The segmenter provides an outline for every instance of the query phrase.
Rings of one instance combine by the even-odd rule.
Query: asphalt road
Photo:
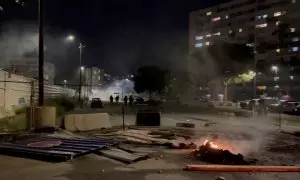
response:
[[[49,163],[38,161],[5,156],[0,156],[0,179],[8,179],[13,180],[18,179],[45,180],[56,179],[61,180],[80,179],[100,179],[115,180],[119,179],[146,180],[164,180],[168,179],[177,180],[197,180],[201,179],[208,180],[221,176],[228,180],[239,180],[243,179],[250,180],[277,180],[281,179],[292,180],[296,180],[300,179],[300,173],[228,173],[218,172],[214,173],[202,172],[187,172],[182,170],[186,164],[203,164],[205,163],[188,158],[189,152],[178,150],[163,149],[157,148],[158,152],[153,158],[135,163],[130,165],[124,164],[93,154],[82,157],[69,162],[59,163]],[[162,126],[169,127],[174,127],[177,122],[186,122],[195,123],[196,127],[185,131],[193,131],[192,141],[196,143],[200,143],[206,138],[212,135],[218,135],[222,146],[232,147],[233,151],[243,153],[247,158],[258,158],[258,164],[267,165],[297,165],[300,161],[300,149],[297,145],[300,141],[298,137],[280,133],[276,129],[273,119],[267,118],[261,118],[255,119],[217,116],[196,114],[172,113],[164,113],[162,116]],[[112,117],[113,126],[122,124],[122,118],[119,114]],[[125,122],[129,125],[134,124],[134,114],[125,115]],[[204,125],[210,123],[209,127]]]

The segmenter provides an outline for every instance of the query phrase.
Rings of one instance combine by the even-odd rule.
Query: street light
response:
[[[277,74],[278,70],[278,66],[273,65],[271,68],[271,70]]]
[[[78,100],[80,103],[81,99],[82,83],[82,71],[84,71],[84,67],[82,65],[82,56],[83,50],[81,50],[85,47],[82,43],[81,41],[79,44],[80,53],[79,56],[79,64],[80,70],[79,79],[80,83],[79,81],[79,88],[78,90],[79,92]],[[75,41],[75,36],[73,35],[68,35],[66,39],[68,40],[66,41],[73,42]]]
[[[75,36],[71,35],[67,36],[66,40],[67,38],[67,41],[73,42],[75,40]]]
[[[64,80],[64,85],[66,88],[67,82],[67,80]]]

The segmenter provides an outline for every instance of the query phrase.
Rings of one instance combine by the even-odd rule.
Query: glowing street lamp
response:
[[[278,72],[278,66],[273,65],[271,68],[272,71],[276,73]]]
[[[64,85],[66,88],[67,82],[67,80],[64,80]]]
[[[81,71],[84,71],[85,67],[83,66],[80,67]]]
[[[67,38],[67,41],[73,42],[75,40],[75,36],[71,35],[67,36],[66,40]]]

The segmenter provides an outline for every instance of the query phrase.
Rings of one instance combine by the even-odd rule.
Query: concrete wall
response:
[[[12,106],[16,106],[24,104],[30,104],[31,95],[33,99],[35,103],[38,97],[38,84],[37,80],[30,78],[13,74],[11,74],[5,71],[0,70],[0,108],[6,110],[10,110]],[[59,86],[47,85],[44,86],[45,98],[50,98],[65,95],[72,97],[75,96],[75,90]]]

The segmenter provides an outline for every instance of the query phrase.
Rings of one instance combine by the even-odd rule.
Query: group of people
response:
[[[130,107],[133,103],[134,99],[131,94],[128,99],[128,96],[125,96],[123,100],[124,100],[125,107],[126,106],[128,105],[128,100],[129,102]],[[110,99],[110,103],[113,104],[114,102],[114,98],[116,103],[117,104],[118,104],[120,99],[119,95],[116,96],[115,99],[111,94]]]

